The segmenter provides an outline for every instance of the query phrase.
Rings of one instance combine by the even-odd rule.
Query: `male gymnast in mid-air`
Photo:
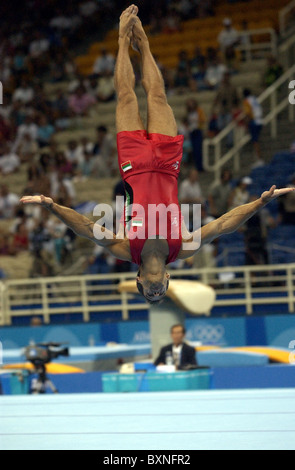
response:
[[[97,223],[71,209],[58,205],[49,197],[38,195],[21,197],[21,202],[40,204],[54,214],[78,235],[91,240],[104,248],[116,258],[136,263],[139,267],[137,278],[137,286],[140,293],[151,303],[161,300],[165,296],[169,282],[169,275],[165,266],[175,260],[188,258],[195,254],[201,246],[224,234],[234,232],[259,210],[272,200],[294,189],[289,188],[277,189],[273,186],[255,201],[238,207],[191,233],[188,232],[180,212],[177,183],[182,155],[183,136],[178,135],[176,122],[171,107],[168,105],[162,76],[150,50],[149,42],[138,16],[138,6],[132,5],[121,14],[119,29],[119,45],[115,73],[115,82],[117,97],[116,122],[119,169],[125,186],[126,198],[123,221],[117,234],[101,226],[102,238],[95,235]],[[135,78],[129,54],[131,46],[141,54],[142,82],[147,98],[147,128],[142,124],[135,90]],[[167,212],[165,220],[159,215],[154,219],[150,216],[157,205],[173,208]],[[192,243],[199,238],[200,243]]]

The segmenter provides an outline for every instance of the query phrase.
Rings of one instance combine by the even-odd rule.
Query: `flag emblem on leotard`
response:
[[[124,173],[125,172],[129,170],[132,169],[132,166],[130,161],[126,161],[128,162],[124,162],[121,166],[121,167]]]
[[[135,218],[133,219],[132,220],[132,226],[138,227],[142,227],[143,225],[143,218]]]

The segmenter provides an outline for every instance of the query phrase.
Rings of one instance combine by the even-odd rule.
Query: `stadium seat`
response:
[[[233,266],[244,266],[245,264],[245,252],[246,251],[243,250],[236,252],[229,252],[226,257],[216,263],[218,267]]]
[[[291,153],[290,151],[283,151],[275,154],[272,159],[272,163],[282,163],[284,162],[289,163],[287,162],[295,163],[295,153]]]
[[[295,229],[295,225],[280,225],[274,229],[270,229],[268,235],[268,241],[279,244],[281,243],[285,246],[289,246],[293,248],[294,248]]]
[[[223,245],[227,245],[232,247],[236,246],[240,246],[244,245],[244,234],[237,231],[236,232],[221,236],[223,237],[219,240]]]

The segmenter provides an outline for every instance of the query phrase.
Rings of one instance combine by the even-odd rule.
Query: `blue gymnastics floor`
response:
[[[293,389],[272,389],[217,391],[163,392],[128,394],[90,394],[68,395],[19,396],[0,396],[0,450],[165,450],[268,449],[278,450],[295,449],[295,388]]]

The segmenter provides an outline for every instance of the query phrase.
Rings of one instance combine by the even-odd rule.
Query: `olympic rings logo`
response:
[[[148,343],[150,340],[150,333],[146,331],[136,331],[133,337],[132,343]]]
[[[221,341],[224,337],[225,332],[225,328],[220,324],[214,326],[212,325],[202,325],[194,327],[192,332],[195,339],[203,343],[208,343],[215,344]]]

